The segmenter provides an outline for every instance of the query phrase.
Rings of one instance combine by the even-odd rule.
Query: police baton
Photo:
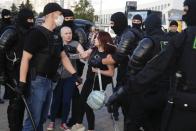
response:
[[[38,131],[36,129],[35,122],[33,118],[29,108],[26,100],[24,96],[25,95],[20,95],[25,105],[25,107],[29,116],[31,120],[34,131]],[[13,88],[10,84],[6,83],[6,84],[9,88],[15,92],[16,92],[15,89],[16,88]]]

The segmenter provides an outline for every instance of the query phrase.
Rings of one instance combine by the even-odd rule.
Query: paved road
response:
[[[111,119],[110,113],[109,115],[105,107],[100,110],[95,112],[96,121],[95,123],[96,131],[114,131],[113,125],[113,121]],[[9,131],[8,126],[7,119],[7,115],[6,110],[8,103],[8,102],[7,100],[5,104],[0,104],[0,131]],[[119,125],[120,131],[122,131],[122,127],[123,123],[122,120],[123,118],[121,114],[119,122],[116,123]],[[60,125],[60,120],[57,120],[56,130],[54,131],[60,131],[59,127]],[[108,87],[107,90],[107,94],[111,94],[108,92],[111,92],[111,87]],[[84,121],[84,125],[87,126],[87,123],[85,118]],[[48,122],[47,120],[47,122],[44,126],[46,127]]]
[[[107,111],[105,107],[104,107],[100,110],[95,112],[95,130],[98,131],[115,131],[114,129],[113,126],[113,122],[111,118],[111,116]],[[7,100],[5,104],[0,104],[0,131],[9,131],[8,127],[7,116],[6,110],[8,105],[8,101]],[[119,130],[115,130],[118,131],[123,131],[123,117],[121,112],[120,114],[119,121],[114,123],[119,126]],[[110,96],[112,93],[112,89],[111,85],[108,85],[106,92],[107,96]],[[60,120],[57,120],[56,125],[56,130],[54,131],[60,131],[59,127],[60,125]],[[86,64],[85,69],[83,75],[83,80],[84,80],[86,73],[87,69],[87,65]],[[86,116],[84,120],[84,124],[87,128]],[[45,128],[44,130],[46,130],[47,125],[48,121],[47,121],[45,125],[44,124]]]

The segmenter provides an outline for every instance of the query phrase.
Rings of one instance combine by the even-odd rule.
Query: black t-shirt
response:
[[[40,51],[38,50],[45,48],[47,45],[48,47],[48,41],[44,34],[38,29],[35,28],[31,30],[25,40],[24,49],[26,51],[32,54],[32,55],[36,55],[34,54]],[[50,34],[54,33],[45,28],[40,26],[40,28],[41,28],[47,32],[49,34]]]
[[[92,52],[88,63],[90,63],[90,62],[92,59],[96,59],[96,57],[101,57],[102,59],[106,58],[108,54],[104,52],[99,52],[96,47]],[[87,77],[85,78],[93,80],[94,78],[95,73],[93,72],[92,71],[92,66],[89,64],[87,73]],[[101,75],[102,79],[103,84],[104,83],[107,83],[108,84],[112,82],[112,77],[107,76],[103,75]],[[96,67],[94,68],[99,68],[101,70],[108,70],[108,69],[107,65],[102,64],[100,65],[98,66],[100,67]]]
[[[52,77],[56,74],[57,70],[60,60],[60,54],[63,50],[62,38],[61,40],[60,37],[60,36],[51,31],[50,31],[42,26],[38,26],[40,27],[36,27],[30,31],[25,41],[24,50],[28,52],[33,55],[33,57],[31,61],[31,67],[34,67],[38,73],[47,74],[47,75]]]

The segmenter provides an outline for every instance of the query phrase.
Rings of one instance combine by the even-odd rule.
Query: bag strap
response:
[[[98,67],[98,75],[99,83],[100,91],[103,91],[102,82],[100,70]]]
[[[94,90],[95,81],[97,74],[98,76],[99,83],[100,91],[103,91],[102,83],[100,70],[98,67],[98,73],[96,74],[95,72],[95,74],[93,82],[93,86],[92,91]]]

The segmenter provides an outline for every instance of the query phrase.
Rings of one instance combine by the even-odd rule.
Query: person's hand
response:
[[[98,73],[98,68],[96,68],[92,67],[92,72],[97,73]]]
[[[102,60],[102,63],[105,64],[115,64],[116,63],[112,57],[112,55],[110,54],[108,54],[107,57]]]
[[[27,87],[27,83],[23,82],[19,82],[18,84],[19,85],[15,87],[15,92],[19,95],[24,95],[25,91]]]
[[[123,87],[122,87],[120,88],[119,89],[119,90],[111,95],[108,100],[106,104],[108,112],[111,113],[114,111],[114,105],[118,103],[123,95],[125,94],[125,91]]]
[[[83,59],[88,59],[89,55],[89,53],[85,51],[85,52],[79,54],[80,58]]]
[[[75,73],[71,75],[76,79],[76,84],[77,86],[81,84],[82,84],[82,78],[77,75],[77,73]]]

